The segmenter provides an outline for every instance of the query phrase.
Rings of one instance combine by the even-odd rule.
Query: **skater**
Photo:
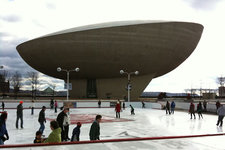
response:
[[[131,115],[135,115],[133,106],[131,105],[130,104],[131,110]]]
[[[44,142],[45,143],[56,143],[61,142],[61,127],[60,129],[59,125],[57,121],[51,121],[50,123],[50,127],[52,131],[48,137]]]
[[[18,121],[20,118],[21,124],[21,126],[19,127],[23,128],[23,105],[22,107],[23,101],[20,101],[18,106],[17,107],[17,113],[16,126],[17,130],[18,128]]]
[[[123,110],[125,110],[125,102],[123,102]]]
[[[145,108],[145,104],[143,100],[142,103],[142,108]]]
[[[70,121],[69,114],[68,112],[66,116],[64,116],[64,120],[63,124],[65,132],[65,136],[64,137],[65,141],[70,140],[69,136],[68,138],[69,129]]]
[[[80,141],[80,137],[79,139],[80,133],[81,123],[79,122],[77,122],[77,126],[73,129],[72,137],[71,138],[71,142],[76,141]]]
[[[207,103],[205,99],[203,102],[204,111],[206,112],[207,110]]]
[[[202,105],[200,101],[199,104],[197,106],[197,110],[199,118],[200,120],[200,116],[203,120],[202,111]]]
[[[120,118],[120,113],[121,107],[119,102],[118,101],[115,108],[116,114],[116,118]]]
[[[50,104],[50,108],[53,109],[54,105],[54,101],[55,100],[51,99]]]
[[[100,127],[99,123],[101,122],[102,116],[101,115],[97,115],[94,122],[92,123],[89,134],[90,140],[100,140],[100,136],[99,138],[100,134]]]
[[[101,108],[101,100],[99,100],[98,103],[98,107]]]
[[[42,141],[42,132],[41,131],[37,131],[36,134],[35,138],[33,142],[34,143],[41,143]]]
[[[221,104],[220,105],[219,99],[216,103],[216,108],[218,111],[218,107],[219,108]]]
[[[55,108],[55,113],[57,113],[58,103],[55,99],[55,104],[54,102]]]
[[[46,123],[45,112],[46,108],[47,107],[43,106],[41,112],[40,110],[38,121],[40,124],[40,126],[39,131],[43,133],[41,134],[43,134],[45,128],[45,124],[43,123]]]
[[[67,116],[68,111],[69,113],[69,108],[64,108],[64,110],[58,114],[56,121],[57,121],[59,126],[61,129],[61,141],[66,141],[67,139],[65,137],[65,133],[64,124],[63,126],[65,116]]]
[[[196,119],[195,114],[195,106],[191,101],[190,105],[189,112],[191,116],[190,120],[191,118],[192,120],[192,114],[194,117],[194,119]]]
[[[0,117],[0,145],[4,145],[4,142],[9,139],[8,131],[7,131],[6,127],[7,113],[5,112],[3,112]]]
[[[225,115],[225,109],[222,104],[221,106],[220,104],[220,106],[217,111],[218,116],[218,120],[216,125],[222,127],[223,123],[223,119]]]
[[[5,105],[5,104],[2,100],[2,111],[4,111]]]
[[[32,100],[31,107],[31,115],[35,114],[34,113],[34,106],[35,108],[34,100]]]
[[[167,113],[171,114],[170,109],[170,104],[167,100],[166,107],[166,114],[169,114]]]
[[[172,101],[171,104],[171,114],[174,114],[174,110],[176,105],[174,101]]]

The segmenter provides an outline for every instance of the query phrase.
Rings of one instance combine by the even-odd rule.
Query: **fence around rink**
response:
[[[190,138],[205,137],[216,136],[220,136],[225,135],[225,133],[219,133],[217,134],[208,134],[196,135],[192,135],[174,136],[170,136],[152,137],[147,137],[133,138],[115,139],[102,140],[88,141],[70,142],[52,143],[45,143],[27,144],[16,144],[4,145],[0,145],[0,148],[6,148],[4,149],[13,148],[28,148],[35,147],[52,146],[72,145],[81,144],[86,144],[103,143],[121,142],[137,141],[152,140],[157,140],[174,139]]]

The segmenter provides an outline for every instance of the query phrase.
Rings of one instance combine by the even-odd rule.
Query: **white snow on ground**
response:
[[[199,119],[196,113],[196,119],[190,119],[190,115],[186,112],[181,112],[175,111],[175,115],[166,115],[164,110],[147,109],[135,108],[135,115],[130,115],[130,109],[127,109],[121,113],[121,118],[130,119],[135,121],[121,122],[109,122],[100,124],[101,130],[101,134],[100,139],[118,139],[122,138],[145,137],[171,136],[204,134],[223,133],[224,127],[216,127],[217,115],[203,115],[204,119]],[[203,137],[193,138],[161,140],[134,141],[130,142],[99,143],[95,144],[68,145],[56,146],[35,147],[17,148],[15,149],[23,149],[36,150],[40,149],[53,150],[71,149],[94,150],[137,150],[168,150],[172,149],[197,150],[216,150],[225,149],[225,136],[216,136],[212,137]],[[38,116],[40,109],[35,109],[34,115],[31,115],[29,109],[24,109],[24,129],[16,129],[15,125],[16,117],[16,109],[12,110],[8,110],[7,128],[9,133],[10,139],[4,143],[6,144],[22,144],[33,143],[35,132],[39,129]],[[114,108],[80,108],[76,109],[71,109],[70,114],[99,114],[107,116],[115,117]],[[91,124],[82,124],[80,139],[82,141],[89,140],[89,132]],[[51,118],[56,118],[57,114],[52,110],[46,109],[46,117]],[[47,137],[50,133],[50,124],[48,120],[44,133]],[[76,125],[70,125],[69,137],[72,133],[72,130]]]

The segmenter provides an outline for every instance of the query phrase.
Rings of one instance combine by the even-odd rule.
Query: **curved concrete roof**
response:
[[[59,66],[66,69],[71,69],[77,67],[81,68],[79,73],[71,73],[70,77],[75,79],[80,78],[108,78],[121,77],[118,70],[123,69],[129,71],[139,70],[142,75],[149,74],[154,74],[155,77],[162,75],[174,69],[186,59],[193,51],[196,47],[200,39],[203,30],[203,26],[197,23],[164,21],[130,21],[126,22],[119,22],[99,24],[75,28],[62,31],[51,34],[32,40],[28,41],[17,46],[17,50],[21,56],[29,65],[43,73],[54,77],[64,79],[66,74],[56,72],[56,68]]]

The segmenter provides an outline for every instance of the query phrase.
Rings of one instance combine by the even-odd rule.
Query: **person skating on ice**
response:
[[[220,105],[220,106],[217,111],[218,116],[218,120],[216,125],[222,127],[223,123],[223,121],[225,114],[225,109],[223,105]]]
[[[195,106],[191,101],[189,109],[189,112],[191,116],[190,120],[191,118],[192,120],[192,114],[194,117],[194,119],[196,119],[195,114]]]
[[[100,136],[99,138],[100,134],[100,125],[99,125],[101,121],[102,117],[101,115],[97,115],[94,122],[92,123],[89,134],[90,140],[100,140]]]
[[[167,100],[166,105],[166,114],[169,114],[167,113],[171,114],[170,109],[170,104]]]
[[[20,118],[21,123],[20,127],[23,128],[23,104],[22,106],[23,102],[24,101],[20,101],[18,106],[17,107],[17,112],[16,125],[17,130],[18,128],[18,122]]]
[[[197,112],[200,120],[201,117],[203,120],[202,110],[203,112],[202,103],[200,101],[199,104],[197,106]]]
[[[77,122],[77,126],[73,129],[71,140],[71,142],[76,141],[80,141],[80,133],[81,123],[79,122]]]

